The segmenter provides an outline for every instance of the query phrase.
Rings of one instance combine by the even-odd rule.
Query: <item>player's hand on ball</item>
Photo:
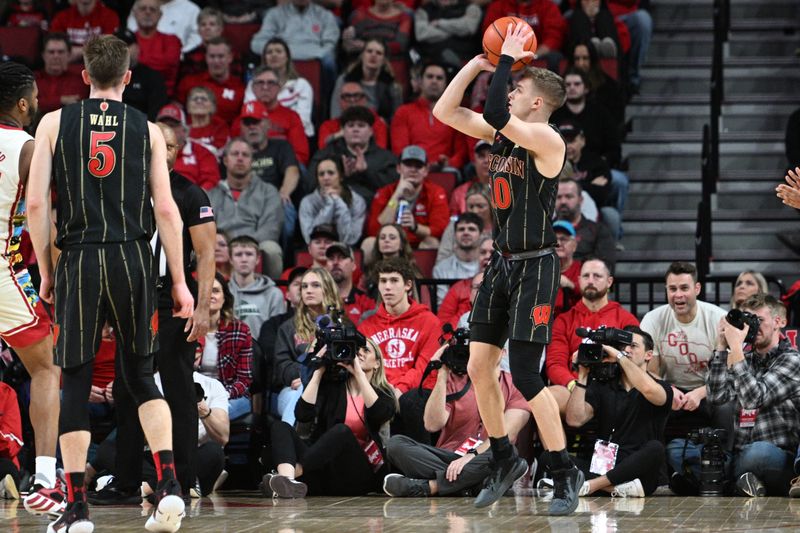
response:
[[[479,69],[483,71],[494,72],[496,68],[489,60],[486,54],[482,53],[475,56],[470,62],[479,67]]]
[[[174,283],[172,288],[173,308],[173,316],[183,318],[189,318],[193,315],[194,299],[185,283]]]
[[[509,24],[507,28],[506,36],[501,49],[501,54],[511,56],[516,61],[523,59],[532,59],[536,56],[534,52],[526,51],[524,49],[526,42],[533,32],[529,25],[525,24],[518,24],[515,26]]]

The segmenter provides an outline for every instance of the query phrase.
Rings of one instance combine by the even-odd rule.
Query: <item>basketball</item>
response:
[[[511,24],[517,24],[521,23],[529,26],[527,22],[517,17],[509,16],[496,19],[486,30],[483,36],[483,49],[489,60],[493,65],[497,65],[501,54],[501,48],[507,32],[507,27]],[[528,51],[535,52],[537,48],[537,40],[535,35],[531,29],[531,35],[526,43],[523,50]],[[516,71],[521,69],[530,62],[533,58],[527,58],[515,62],[512,67],[511,71]]]

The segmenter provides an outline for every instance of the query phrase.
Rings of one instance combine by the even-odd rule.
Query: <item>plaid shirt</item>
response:
[[[234,319],[228,323],[220,322],[216,335],[218,346],[218,361],[219,379],[229,394],[230,399],[250,396],[250,387],[252,380],[252,362],[253,358],[252,341],[249,328],[244,322]]]
[[[745,353],[745,360],[735,364],[729,370],[724,353],[716,352],[710,363],[707,379],[708,401],[714,404],[722,404],[735,399],[738,409],[758,409],[754,427],[739,427],[739,411],[735,416],[734,426],[735,435],[734,450],[738,451],[745,445],[758,441],[768,442],[792,453],[796,452],[800,438],[800,353],[792,348],[788,340],[782,340],[776,347],[763,356],[751,350]]]

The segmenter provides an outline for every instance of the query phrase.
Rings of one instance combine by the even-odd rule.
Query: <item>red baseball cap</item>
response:
[[[251,119],[262,120],[270,118],[268,112],[265,106],[260,101],[252,101],[245,104],[242,108],[240,116],[240,119],[250,118]]]
[[[163,119],[170,119],[178,122],[184,125],[186,124],[185,114],[182,108],[177,104],[169,104],[161,108],[161,109],[158,113],[156,120],[159,121]]]

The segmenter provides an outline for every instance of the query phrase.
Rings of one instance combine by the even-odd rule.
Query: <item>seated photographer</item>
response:
[[[583,344],[581,350],[591,347],[597,350],[596,356],[605,365],[612,364],[619,376],[610,380],[598,379],[597,364],[581,364],[582,356],[581,351],[574,357],[578,364],[578,378],[570,394],[566,409],[566,423],[579,428],[595,417],[598,422],[598,437],[591,463],[576,457],[575,464],[583,470],[587,479],[578,494],[584,496],[602,491],[618,497],[644,497],[653,493],[658,485],[658,479],[664,460],[663,428],[670,411],[673,393],[669,384],[655,378],[647,372],[646,367],[653,354],[653,341],[651,336],[636,326],[626,326],[623,330],[632,334],[631,342],[621,350],[607,345]]]
[[[234,318],[234,299],[222,275],[217,273],[212,285],[210,306],[209,329],[205,337],[199,339],[200,346],[195,363],[196,370],[204,375],[218,380],[222,383],[229,395],[229,414],[232,421],[251,412],[250,386],[252,382],[253,349],[252,345],[253,341],[249,327],[244,322]]]
[[[210,494],[223,469],[225,461],[224,447],[228,442],[230,426],[228,414],[228,393],[219,380],[194,372],[193,377],[197,394],[198,428],[198,444],[196,462],[191,468],[197,478],[202,496]],[[101,491],[89,493],[90,502],[96,505],[105,505],[138,504],[142,500],[138,486],[135,491],[121,492],[112,482]],[[115,467],[116,453],[116,434],[101,442],[95,459],[87,466],[87,470],[113,472]],[[156,485],[156,473],[151,452],[146,451],[142,458],[143,463],[141,472],[144,483],[141,491],[146,495],[150,494]],[[156,373],[154,377],[158,390],[163,391],[160,374]]]
[[[781,303],[771,296],[758,294],[744,301],[740,308],[751,316],[731,314],[719,321],[716,347],[707,378],[708,401],[713,404],[722,404],[731,401],[735,402],[733,449],[729,480],[735,484],[737,494],[749,496],[787,496],[793,474],[793,462],[800,438],[800,355],[787,340],[781,338]],[[702,447],[690,441],[686,446],[683,461],[699,479]],[[674,469],[680,473],[683,443],[673,447],[670,442],[669,462]]]
[[[384,435],[388,435],[388,423],[396,412],[396,401],[391,388],[386,379],[382,354],[377,344],[359,335],[361,344],[352,360],[335,362],[332,357],[338,348],[323,346],[314,357],[315,370],[295,408],[298,431],[283,421],[276,421],[270,426],[272,461],[278,473],[265,475],[260,487],[265,496],[275,496],[283,498],[301,498],[308,495],[347,496],[360,496],[377,490],[389,467],[385,460]]]
[[[315,339],[318,320],[330,310],[342,312],[344,308],[336,283],[326,269],[314,266],[303,274],[300,287],[300,300],[294,316],[281,324],[279,328],[275,345],[273,380],[282,386],[278,396],[277,413],[284,422],[294,426],[295,418],[295,406],[303,391],[303,384],[301,378],[302,364],[308,356],[309,347]]]
[[[401,419],[397,423],[402,425],[402,433],[422,442],[430,443],[430,437],[423,427],[422,414],[425,402],[417,390],[431,356],[439,347],[438,340],[441,334],[440,320],[426,306],[415,301],[411,296],[415,281],[415,273],[412,264],[398,258],[380,260],[373,269],[376,274],[381,301],[375,313],[362,321],[357,328],[361,333],[370,338],[380,346],[385,358],[386,376],[400,404]],[[436,375],[432,373],[423,383],[424,390],[430,391],[435,384]],[[393,425],[393,431],[399,429],[400,425]]]
[[[424,416],[425,429],[431,432],[441,431],[435,447],[419,443],[404,435],[393,435],[387,445],[387,458],[403,474],[388,474],[383,481],[383,492],[393,497],[434,496],[461,496],[472,488],[479,489],[483,480],[491,473],[489,443],[478,409],[474,390],[466,372],[469,352],[459,356],[451,351],[450,344],[444,344],[432,357],[430,362],[441,362],[435,386],[425,405]],[[501,371],[499,377],[503,397],[505,422],[512,444],[531,416],[529,406],[521,394],[514,386],[509,373]]]
[[[570,362],[582,339],[577,333],[577,328],[594,329],[603,326],[614,328],[623,328],[630,325],[638,326],[638,320],[618,303],[609,300],[608,293],[614,281],[606,264],[602,259],[590,258],[582,263],[578,284],[582,299],[570,309],[556,317],[553,324],[551,344],[548,346],[545,360],[547,377],[551,384],[549,388],[559,406],[559,411],[563,415],[578,375],[571,367]]]

